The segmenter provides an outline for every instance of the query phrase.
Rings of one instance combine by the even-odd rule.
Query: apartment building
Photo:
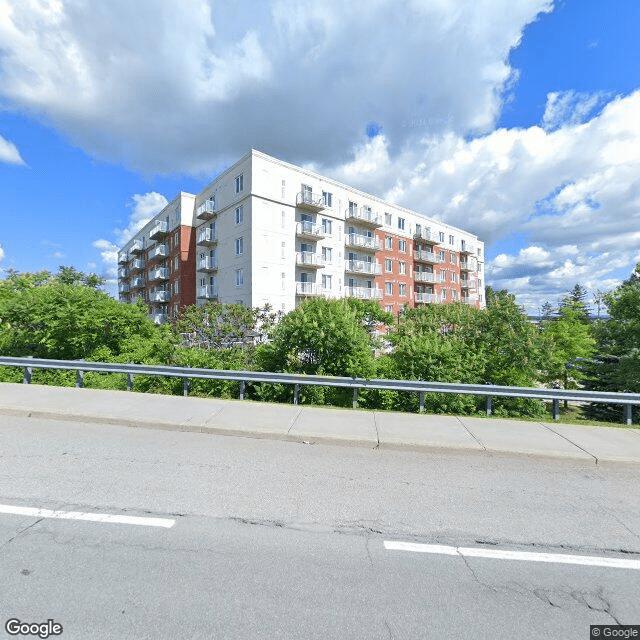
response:
[[[484,245],[475,235],[257,151],[253,149],[196,195],[181,193],[119,251],[119,285],[121,300],[132,302],[140,296],[149,304],[153,318],[160,323],[189,303],[203,304],[210,300],[258,307],[268,303],[276,310],[290,311],[306,298],[314,296],[359,298],[377,300],[385,309],[397,314],[404,304],[415,305],[459,301],[483,307]]]

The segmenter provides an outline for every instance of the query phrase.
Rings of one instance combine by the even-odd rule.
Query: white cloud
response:
[[[578,124],[585,121],[609,97],[605,92],[587,93],[570,91],[552,92],[547,95],[547,101],[542,121],[545,130],[554,130],[565,124]]]
[[[49,122],[91,154],[146,171],[209,173],[253,146],[295,162],[316,161],[331,163],[344,161],[368,122],[379,122],[395,149],[428,133],[490,131],[501,109],[501,93],[510,87],[516,73],[508,64],[509,52],[519,44],[524,27],[552,5],[551,0],[408,1],[374,0],[365,7],[340,0],[240,0],[235,3],[214,3],[203,0],[30,0],[0,0],[1,94],[9,108],[28,111]]]
[[[158,213],[166,206],[168,202],[165,196],[156,192],[150,192],[143,194],[134,194],[127,206],[130,210],[129,221],[125,229],[115,228],[115,234],[118,241],[121,246],[127,242]]]
[[[1,263],[5,256],[5,252],[4,249],[0,243],[0,261]]]
[[[26,164],[22,158],[16,146],[0,135],[0,163],[5,163],[26,166]]]

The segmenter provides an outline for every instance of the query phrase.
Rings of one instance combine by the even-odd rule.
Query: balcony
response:
[[[461,278],[460,280],[460,284],[461,288],[470,289],[476,289],[477,287],[477,281],[473,279],[467,278]]]
[[[432,264],[436,264],[444,262],[444,259],[434,252],[430,251],[420,250],[414,251],[414,260],[420,262]]]
[[[361,287],[346,287],[346,295],[350,297],[361,299],[370,300],[368,299],[377,300],[382,299],[382,290],[377,288]]]
[[[349,207],[345,212],[345,217],[346,221],[351,222],[358,223],[366,226],[370,226],[376,228],[381,227],[383,224],[381,216],[363,207]]]
[[[467,295],[461,297],[461,301],[466,304],[475,305],[478,301],[478,296],[476,295]]]
[[[421,229],[420,231],[416,230],[413,235],[413,238],[418,241],[422,240],[431,243],[435,244],[439,244],[440,242],[437,235],[428,229]]]
[[[299,192],[296,196],[296,207],[316,212],[326,209],[326,205],[322,196],[315,196],[310,192]]]
[[[150,261],[160,257],[166,257],[168,254],[168,250],[167,245],[163,244],[156,244],[153,248],[149,250],[148,256],[148,260]]]
[[[372,236],[367,236],[353,233],[345,236],[345,246],[375,251],[381,249],[381,241]]]
[[[460,259],[460,271],[477,271],[477,264],[474,259],[468,259]]]
[[[416,282],[429,283],[433,284],[437,282],[436,274],[429,272],[424,272],[414,271],[414,279]]]
[[[296,265],[311,268],[323,268],[325,265],[323,258],[321,255],[311,252],[296,252]]]
[[[151,320],[156,324],[164,324],[168,321],[168,317],[166,313],[152,313],[147,316]]]
[[[196,245],[211,246],[217,243],[217,235],[214,229],[208,227],[198,230]]]
[[[121,283],[119,286],[119,293],[128,293],[130,290],[130,285],[126,283]]]
[[[199,259],[198,264],[198,271],[203,271],[210,272],[214,271],[218,268],[217,263],[217,257],[206,256]]]
[[[315,224],[309,221],[303,221],[296,224],[296,236],[307,239],[315,240],[323,238],[328,235],[323,229],[321,225]]]
[[[122,267],[118,269],[118,278],[127,278],[129,275],[129,269],[124,267]]]
[[[310,282],[296,282],[296,294],[300,296],[321,296],[325,294],[325,290],[318,284]]]
[[[129,256],[127,252],[126,252],[119,254],[118,260],[118,264],[124,265],[128,263],[129,259]]]
[[[144,259],[138,258],[132,261],[130,267],[130,272],[139,271],[143,269],[144,269],[145,263]]]
[[[463,241],[461,245],[460,254],[463,255],[467,254],[474,255],[476,254],[476,249],[475,245]]]
[[[145,250],[144,249],[142,242],[139,240],[135,240],[131,246],[130,251],[130,253],[141,253]]]
[[[345,260],[345,271],[349,273],[372,275],[381,275],[381,265],[377,262],[370,262],[362,260]]]
[[[432,293],[415,293],[414,295],[415,303],[419,304],[422,303],[437,303],[437,298],[436,294]]]
[[[131,282],[130,287],[132,289],[143,289],[145,286],[144,279],[141,277],[134,277]]]
[[[150,271],[148,277],[148,281],[168,280],[170,274],[169,269],[164,267],[160,267]]]
[[[169,291],[162,290],[158,290],[150,293],[149,298],[150,302],[169,302],[171,295]]]
[[[157,221],[152,228],[149,235],[150,239],[156,239],[163,238],[168,232],[168,223],[165,221]]]
[[[213,285],[205,285],[198,288],[198,298],[203,299],[212,299],[217,298],[218,295],[217,290],[217,286]]]
[[[209,220],[213,218],[216,214],[216,202],[211,200],[207,200],[200,205],[197,209],[196,218],[203,220]]]

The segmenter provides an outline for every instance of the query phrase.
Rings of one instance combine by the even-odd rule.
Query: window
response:
[[[354,201],[349,201],[349,214],[354,215],[357,213],[357,203],[353,202]]]
[[[385,213],[385,224],[389,226],[393,225],[392,224],[392,214],[388,213]]]
[[[281,274],[281,287],[282,291],[285,291],[286,278],[286,274],[287,273],[283,272]]]
[[[241,237],[236,239],[235,244],[235,252],[237,256],[242,255],[243,253],[244,248],[244,244],[243,237]]]
[[[400,230],[404,230],[405,228],[405,219],[400,217],[398,219],[398,227]]]
[[[455,272],[451,272],[450,276],[451,282],[457,282],[457,275]]]
[[[286,219],[286,215],[285,211],[282,211],[281,214],[281,227],[283,228],[285,227]]]
[[[243,190],[243,174],[241,174],[235,178],[235,193],[238,194],[242,192]]]
[[[458,292],[454,290],[452,290],[452,299],[453,301],[457,301],[459,299],[458,294]]]
[[[444,232],[439,232],[439,240],[440,242],[444,242],[445,236]]]
[[[455,253],[454,252],[450,252],[450,260],[451,264],[457,264],[457,257]]]
[[[332,225],[331,220],[324,218],[322,220],[322,229],[323,233],[327,235],[331,235],[332,231]]]
[[[323,191],[322,193],[323,197],[323,201],[326,207],[332,207],[332,193]]]
[[[237,226],[243,222],[243,206],[242,206],[235,208],[235,222]]]
[[[406,252],[406,246],[407,248],[406,240],[399,240],[399,251],[402,252]]]
[[[392,238],[391,236],[386,236],[385,239],[385,248],[389,250],[392,250],[393,247]]]
[[[237,269],[235,272],[235,286],[238,287],[242,287],[244,284],[244,278],[243,269]]]
[[[179,258],[177,255],[174,259],[174,270],[178,270],[179,266]]]
[[[455,243],[455,240],[453,235],[449,235],[449,244],[452,245]]]
[[[176,231],[174,234],[173,239],[174,237],[174,242],[176,245],[179,241],[179,231]]]
[[[281,199],[285,200],[286,190],[286,181],[283,179],[281,182]]]
[[[180,286],[179,280],[176,280],[174,284],[174,293],[177,294],[178,294],[180,290]]]
[[[386,305],[385,307],[385,311],[388,313],[393,313],[393,305]]]
[[[406,285],[407,284],[401,283],[399,285],[399,295],[402,296],[406,296]]]
[[[441,270],[439,274],[439,281],[441,282],[445,282],[446,280],[446,273],[448,273],[444,270]]]
[[[283,240],[283,242],[281,242],[281,258],[284,259],[285,259],[286,255],[286,244]]]
[[[324,275],[323,273],[322,278],[322,287],[325,289],[331,289],[332,287],[332,276],[330,275]]]
[[[322,247],[322,254],[323,262],[326,264],[330,264],[332,261],[332,248],[326,247]]]
[[[202,287],[206,285],[206,281],[205,278],[201,278],[200,281],[200,286]]]
[[[385,271],[390,272],[392,272],[392,260],[390,259],[385,259]]]
[[[440,262],[444,263],[445,261],[445,252],[444,250],[440,250],[438,255],[439,259]]]
[[[393,283],[390,282],[386,282],[385,285],[385,294],[389,296],[393,295]]]
[[[447,299],[446,290],[444,289],[442,289],[441,294],[441,300],[444,301]]]
[[[399,273],[402,275],[406,274],[406,262],[400,261],[399,264]]]

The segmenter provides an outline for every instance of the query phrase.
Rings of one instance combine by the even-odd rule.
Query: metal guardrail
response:
[[[0,366],[13,366],[24,368],[23,383],[30,384],[33,369],[76,370],[76,387],[82,387],[84,383],[83,376],[85,372],[114,373],[127,374],[127,391],[132,389],[134,375],[146,375],[184,378],[184,395],[188,395],[188,379],[206,379],[236,381],[240,383],[239,399],[244,399],[246,383],[294,384],[294,404],[298,404],[300,387],[305,385],[349,388],[353,390],[353,408],[357,407],[358,391],[362,389],[392,390],[419,393],[420,411],[424,410],[425,393],[445,393],[484,396],[486,400],[487,415],[491,415],[493,397],[512,397],[553,401],[553,420],[559,420],[559,404],[561,400],[616,404],[624,406],[624,420],[629,426],[632,422],[632,406],[640,404],[640,393],[628,393],[501,386],[488,384],[445,383],[414,380],[396,380],[355,378],[252,371],[223,370],[126,363],[107,363],[79,360],[75,361],[3,356],[0,360]]]

